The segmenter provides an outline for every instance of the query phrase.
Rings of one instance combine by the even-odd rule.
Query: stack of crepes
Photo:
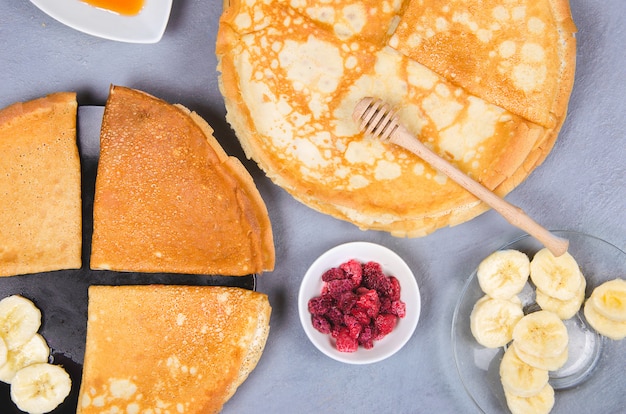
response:
[[[357,102],[368,96],[383,99],[398,109],[399,121],[427,145],[482,184],[504,196],[524,180],[548,155],[563,124],[574,79],[575,57],[575,27],[567,0],[514,0],[503,2],[492,0],[408,0],[403,2],[338,0],[333,2],[310,0],[287,2],[273,0],[229,1],[221,18],[217,42],[221,90],[225,98],[228,118],[249,158],[254,159],[272,180],[302,202],[319,211],[350,222],[363,229],[385,230],[396,236],[418,237],[442,227],[463,223],[488,209],[486,205],[411,153],[359,133],[351,115]]]

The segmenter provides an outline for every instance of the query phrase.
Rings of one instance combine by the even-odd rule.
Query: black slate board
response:
[[[51,349],[51,362],[64,366],[72,378],[72,390],[70,395],[52,414],[74,414],[76,410],[85,349],[87,318],[88,286],[93,285],[164,284],[181,285],[215,285],[239,287],[252,290],[256,288],[256,275],[240,276],[198,275],[158,273],[131,273],[89,270],[89,261],[93,223],[92,217],[95,181],[98,160],[100,128],[104,107],[85,106],[78,109],[77,134],[81,159],[83,214],[83,237],[82,268],[77,270],[66,270],[0,278],[0,298],[15,294],[21,295],[33,301],[42,312],[42,325],[39,332],[47,341]],[[10,400],[10,388],[8,384],[0,383],[0,414],[22,413]]]

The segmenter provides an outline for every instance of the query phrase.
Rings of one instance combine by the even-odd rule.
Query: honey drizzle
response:
[[[104,9],[123,15],[135,15],[139,13],[144,6],[145,0],[80,0],[83,2],[91,5],[98,8]]]

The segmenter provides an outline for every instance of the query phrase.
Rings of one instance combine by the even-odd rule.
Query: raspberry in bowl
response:
[[[307,271],[301,283],[298,301],[300,320],[305,332],[313,344],[324,354],[338,361],[354,364],[364,364],[378,362],[392,355],[402,348],[411,337],[416,327],[420,312],[420,297],[417,282],[410,268],[397,254],[383,246],[366,242],[351,242],[334,247],[317,258]]]

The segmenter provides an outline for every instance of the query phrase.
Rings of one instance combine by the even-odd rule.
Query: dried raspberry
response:
[[[363,327],[363,328],[358,340],[359,344],[363,346],[365,349],[369,349],[373,348],[374,344],[374,335],[372,327],[368,325],[368,326]]]
[[[324,282],[328,282],[332,280],[346,279],[345,278],[347,277],[346,273],[340,268],[336,267],[328,270],[322,275],[322,279]]]
[[[349,330],[350,334],[351,337],[357,339],[362,330],[362,326],[354,316],[347,314],[345,315],[344,316],[344,322],[346,326]]]
[[[313,315],[322,315],[326,314],[332,305],[332,298],[325,296],[319,296],[309,300],[308,304],[308,308],[309,312]]]
[[[343,292],[337,302],[337,306],[341,311],[348,314],[355,305],[357,301],[358,297],[354,292],[350,291],[345,291],[347,292]]]
[[[370,318],[365,310],[357,307],[355,307],[351,309],[350,314],[355,317],[362,326],[366,326],[370,324],[371,318]]]
[[[362,280],[362,266],[360,262],[355,259],[353,259],[340,265],[340,267],[345,273],[347,278],[352,280],[354,287],[360,287]]]
[[[406,306],[405,302],[399,300],[397,301],[393,301],[391,305],[391,312],[392,314],[397,316],[400,318],[404,318],[406,315]]]
[[[339,352],[353,352],[357,351],[358,347],[358,341],[350,335],[349,329],[346,327],[344,327],[339,330],[336,340],[336,346]]]
[[[343,323],[343,313],[336,307],[331,307],[324,316],[326,316],[329,321],[334,325],[342,325]]]
[[[390,314],[379,314],[375,320],[375,325],[381,338],[392,332],[397,322],[397,316]]]
[[[382,276],[377,280],[377,284],[376,289],[379,293],[380,295],[387,296],[391,296],[393,288],[392,289],[392,284],[390,280],[387,276]]]
[[[369,289],[365,287],[358,287],[355,291],[356,294],[360,296],[368,292],[371,289]]]
[[[376,336],[375,335],[375,340],[379,340],[387,335],[392,332],[395,327],[397,322],[397,318],[395,315],[387,314],[379,314],[376,318],[374,324],[378,332]]]
[[[319,315],[315,315],[312,317],[312,321],[313,327],[323,334],[330,334],[331,332],[331,325],[329,321],[323,316]]]
[[[351,280],[347,279],[340,280],[332,280],[327,282],[328,292],[335,300],[339,300],[342,294],[347,291],[352,291],[353,287]]]
[[[381,296],[383,297],[380,297],[380,304],[381,302],[379,313],[392,313],[392,301],[389,297],[385,296]]]
[[[378,295],[377,291],[372,289],[360,295],[357,300],[356,306],[366,311],[367,315],[371,317],[375,317],[379,313],[380,305],[379,295]]]
[[[389,296],[392,301],[396,301],[400,300],[401,295],[401,291],[400,284],[397,278],[393,276],[389,276],[389,279],[391,287],[390,291]]]
[[[379,263],[371,261],[364,264],[363,264],[362,268],[363,272],[363,276],[364,278],[368,277],[375,276],[382,274],[382,268]]]
[[[370,289],[374,289],[378,291],[380,295],[388,296],[391,290],[391,283],[388,277],[383,273],[381,268],[379,264],[374,262],[369,262],[364,266],[363,279],[362,285]]]

